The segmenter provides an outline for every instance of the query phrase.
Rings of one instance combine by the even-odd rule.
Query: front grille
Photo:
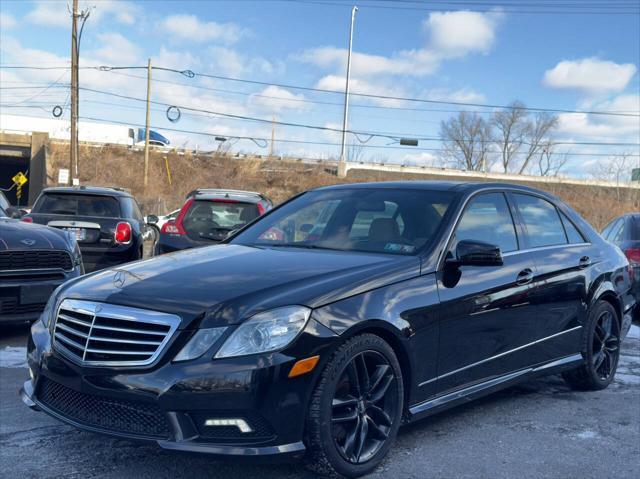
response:
[[[73,270],[73,264],[72,259],[69,253],[65,251],[55,250],[26,250],[22,251],[6,251],[0,252],[0,271],[32,270],[47,269],[61,269],[68,271]]]
[[[68,299],[63,301],[58,310],[54,332],[54,345],[71,359],[82,364],[98,366],[142,366],[152,364],[161,353],[180,323],[180,318],[174,315],[104,303]]]
[[[44,406],[65,417],[83,425],[94,427],[105,431],[128,434],[139,436],[168,439],[170,435],[170,429],[166,416],[160,408],[155,405],[134,401],[106,398],[82,393],[50,380],[43,376],[39,382],[37,398]]]
[[[0,314],[18,314],[39,313],[43,311],[46,303],[39,303],[23,305],[19,304],[17,298],[12,298],[0,297]]]

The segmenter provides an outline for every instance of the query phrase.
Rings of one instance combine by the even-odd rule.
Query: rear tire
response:
[[[619,359],[620,349],[620,323],[616,312],[612,305],[606,301],[600,300],[594,306],[590,312],[583,336],[581,351],[584,361],[580,368],[563,373],[563,377],[570,387],[577,390],[601,390],[607,388],[614,378]]]
[[[383,460],[391,447],[401,423],[404,397],[402,371],[393,349],[381,338],[372,334],[364,334],[354,337],[341,346],[333,355],[325,367],[311,399],[305,427],[306,459],[307,467],[316,473],[326,476],[355,478],[372,472]]]

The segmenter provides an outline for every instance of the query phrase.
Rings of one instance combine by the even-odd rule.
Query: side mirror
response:
[[[11,206],[6,209],[6,212],[9,217],[13,219],[19,219],[23,217],[25,213],[23,211],[16,207]]]
[[[469,266],[503,266],[503,260],[501,252],[498,246],[480,241],[470,240],[463,240],[457,243],[456,252],[456,259],[446,261],[448,265],[456,267],[468,265]]]
[[[154,215],[148,215],[146,218],[146,223],[150,225],[155,225],[157,224],[159,220],[158,216]]]

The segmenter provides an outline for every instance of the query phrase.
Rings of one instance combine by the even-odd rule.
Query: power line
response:
[[[477,108],[508,109],[520,109],[533,112],[564,113],[630,117],[640,117],[640,113],[631,113],[612,111],[601,111],[575,110],[555,108],[531,107],[515,107],[511,105],[485,104],[473,102],[462,102],[446,100],[438,100],[418,98],[351,92],[350,95],[359,97],[386,100],[462,106]],[[181,70],[163,67],[153,67],[157,70],[179,73],[190,78],[200,77],[251,84],[270,86],[322,93],[344,95],[343,91],[332,90],[288,84],[245,79],[195,72],[191,70]],[[81,67],[85,69],[92,69],[102,71],[107,71],[131,69],[146,69],[146,66],[101,66],[99,67]],[[29,67],[23,66],[19,68],[30,68],[36,69],[57,67]],[[17,68],[19,67],[6,67],[0,64],[0,68]]]

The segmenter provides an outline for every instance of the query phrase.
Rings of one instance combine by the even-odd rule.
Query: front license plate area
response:
[[[25,285],[20,288],[20,304],[24,305],[46,303],[56,286],[48,285]]]

